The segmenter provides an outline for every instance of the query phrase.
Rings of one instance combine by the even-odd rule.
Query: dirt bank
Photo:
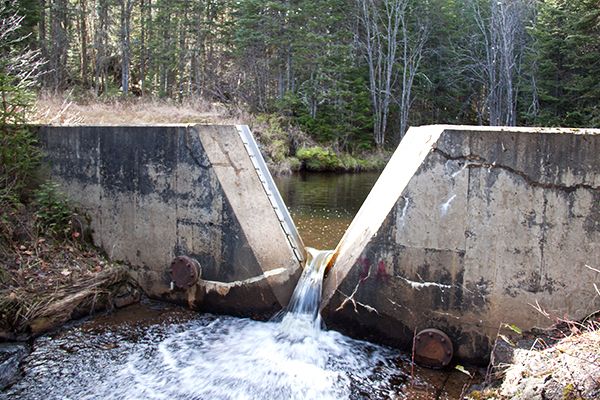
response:
[[[84,240],[79,223],[74,224],[68,233],[68,237],[45,234],[36,223],[39,219],[34,210],[34,205],[24,210],[6,215],[2,238],[0,242],[0,339],[9,340],[25,340],[55,328],[71,319],[109,308],[122,306],[134,302],[139,296],[139,291],[130,280],[125,267],[112,262],[99,250]],[[80,221],[74,217],[71,221]]]

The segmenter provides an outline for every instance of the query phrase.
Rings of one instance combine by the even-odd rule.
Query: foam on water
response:
[[[184,323],[154,325],[143,328],[132,328],[125,325],[95,335],[77,328],[54,340],[48,337],[38,339],[35,350],[26,361],[26,376],[4,394],[11,399],[242,399],[327,399],[390,398],[391,394],[399,390],[392,382],[406,381],[406,375],[397,369],[393,360],[399,355],[395,350],[351,339],[333,331],[325,331],[300,337],[300,335],[282,335],[281,324],[274,322],[261,322],[225,316],[206,315]]]
[[[400,373],[391,360],[399,356],[396,351],[346,337],[334,331],[320,331],[319,305],[324,265],[332,253],[310,250],[312,262],[306,268],[290,302],[289,309],[275,320],[266,323],[230,317],[205,315],[183,323],[152,325],[132,334],[125,325],[92,338],[76,329],[66,336],[54,341],[49,339],[29,356],[26,377],[9,391],[10,398],[115,399],[314,399],[390,398],[396,391]],[[64,349],[77,342],[80,347]]]

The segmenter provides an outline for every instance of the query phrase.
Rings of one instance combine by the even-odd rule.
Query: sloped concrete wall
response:
[[[552,315],[580,319],[600,308],[600,299],[593,285],[600,282],[600,274],[591,269],[600,266],[600,131],[431,126],[411,128],[340,243],[336,262],[325,281],[322,311],[327,325],[349,333],[410,349],[415,330],[434,327],[449,333],[459,358],[484,363],[501,324],[514,324],[523,329],[549,326],[552,322],[533,307],[537,305]]]
[[[70,199],[91,218],[94,242],[105,250],[112,259],[124,261],[133,267],[132,274],[150,296],[186,303],[206,310],[242,315],[265,316],[286,305],[300,273],[300,262],[267,195],[240,135],[241,126],[190,126],[70,127],[40,127],[40,138],[50,166],[52,178],[59,183]],[[229,284],[207,293],[195,287],[188,291],[171,290],[168,269],[172,258],[185,254],[200,262],[203,279]]]

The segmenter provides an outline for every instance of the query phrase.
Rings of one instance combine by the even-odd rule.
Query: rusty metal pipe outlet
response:
[[[172,261],[170,266],[171,284],[171,290],[177,288],[186,290],[196,284],[201,277],[202,270],[198,261],[187,256],[178,256]]]
[[[450,362],[453,356],[453,345],[450,339],[443,331],[432,328],[431,328],[420,331],[414,338],[414,353],[415,361],[420,365],[435,369],[440,369],[446,367]]]

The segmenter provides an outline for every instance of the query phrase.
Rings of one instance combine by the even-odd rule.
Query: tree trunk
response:
[[[48,60],[47,36],[46,19],[47,18],[46,13],[46,0],[40,0],[40,16],[38,28],[39,30],[39,46],[43,60]],[[43,77],[44,82],[46,77]]]
[[[185,90],[184,86],[186,81],[185,76],[185,61],[187,57],[186,35],[187,23],[187,13],[188,12],[184,11],[182,20],[179,21],[180,25],[179,34],[179,49],[178,72],[178,100],[179,102],[183,101],[183,98]]]
[[[140,61],[139,65],[140,83],[140,94],[143,98],[145,91],[145,74],[146,48],[146,27],[147,23],[145,5],[145,0],[140,0]]]
[[[81,77],[83,87],[87,89],[88,83],[88,63],[87,40],[88,42],[87,23],[86,19],[87,17],[87,5],[85,0],[80,0],[80,28],[81,50],[81,57],[80,61]]]
[[[373,112],[373,136],[376,146],[381,149],[385,142],[390,105],[393,98],[394,83],[396,76],[395,67],[397,59],[398,39],[399,27],[406,11],[407,0],[384,0],[381,4],[374,0],[357,0],[359,8],[359,15],[360,25],[364,31],[361,38],[369,71],[369,88]]]
[[[122,91],[123,95],[127,95],[129,90],[129,82],[130,74],[129,76],[130,64],[130,30],[131,16],[133,5],[133,0],[120,0],[121,14],[120,13],[121,22],[121,46],[122,56],[121,65],[122,69],[121,74],[122,79],[121,80]]]

